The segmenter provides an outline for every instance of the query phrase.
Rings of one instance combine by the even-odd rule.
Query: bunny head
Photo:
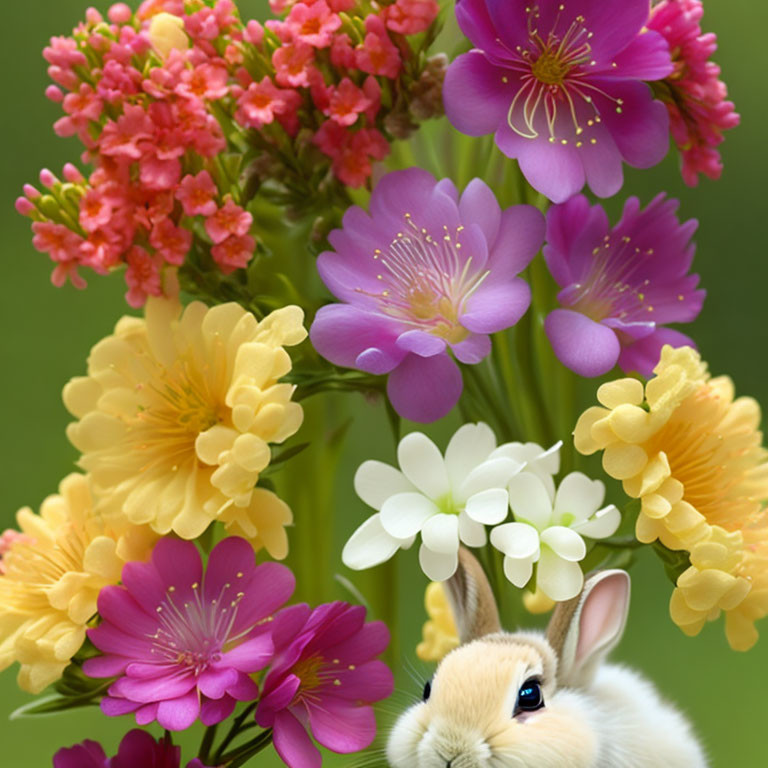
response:
[[[595,729],[587,692],[604,657],[620,640],[627,619],[630,585],[627,573],[616,570],[599,572],[587,579],[581,595],[556,607],[547,633],[502,633],[495,598],[480,565],[467,550],[461,550],[459,570],[446,584],[462,644],[441,662],[432,681],[425,686],[424,701],[404,712],[391,733],[387,753],[392,768],[587,768],[594,765],[600,738]]]

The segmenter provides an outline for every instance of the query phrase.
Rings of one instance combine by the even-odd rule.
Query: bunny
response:
[[[545,636],[536,632],[502,633],[495,598],[480,564],[466,549],[460,550],[458,571],[446,584],[462,645],[444,658],[424,692],[424,701],[408,709],[395,724],[388,741],[387,756],[391,768],[707,768],[707,760],[686,719],[659,696],[652,684],[627,668],[603,663],[604,657],[617,645],[623,633],[628,613],[630,586],[629,574],[620,570],[599,571],[588,578],[580,596],[557,605]]]

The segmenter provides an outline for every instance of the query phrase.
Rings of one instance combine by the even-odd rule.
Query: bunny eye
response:
[[[519,690],[515,715],[524,712],[531,712],[543,708],[544,704],[543,694],[540,681],[535,679],[528,679]]]
[[[426,681],[423,692],[423,701],[427,701],[431,695],[432,686],[431,681]]]

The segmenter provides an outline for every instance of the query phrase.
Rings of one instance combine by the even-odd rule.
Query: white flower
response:
[[[560,450],[563,444],[561,440],[547,450],[535,443],[524,443],[516,442],[503,444],[492,453],[493,457],[507,457],[525,465],[525,472],[535,474],[544,484],[550,496],[554,497],[555,491],[554,476],[560,471]]]
[[[552,599],[558,601],[567,600],[579,594],[583,584],[583,575],[579,562],[586,556],[586,547],[583,536],[595,539],[611,536],[618,528],[621,518],[619,511],[612,505],[602,507],[606,489],[602,482],[590,479],[580,472],[573,472],[563,479],[556,493],[550,493],[545,482],[539,475],[525,471],[511,478],[509,485],[510,503],[516,522],[499,525],[491,531],[491,543],[504,554],[504,572],[509,581],[522,589],[532,577],[533,565],[537,563],[537,587]]]
[[[347,543],[342,554],[343,562],[352,569],[361,570],[381,563],[392,557],[398,549],[411,547],[420,532],[422,540],[419,558],[424,573],[433,581],[442,581],[451,577],[457,568],[459,542],[472,547],[484,546],[488,540],[484,526],[500,524],[508,516],[509,502],[507,487],[510,479],[523,469],[524,464],[508,456],[497,454],[495,434],[486,424],[465,424],[454,434],[443,457],[436,445],[422,433],[410,433],[398,445],[399,470],[379,461],[365,461],[355,475],[355,490],[362,500],[378,511],[355,532]]]

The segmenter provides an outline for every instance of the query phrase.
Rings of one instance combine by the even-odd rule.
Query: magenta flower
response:
[[[534,187],[555,202],[562,202],[581,190],[586,181],[597,196],[608,197],[618,192],[623,182],[622,160],[635,167],[651,167],[662,160],[669,145],[669,119],[663,104],[654,100],[650,89],[644,82],[664,78],[673,70],[668,47],[660,34],[643,30],[650,13],[650,0],[532,0],[528,3],[505,0],[458,0],[456,12],[459,24],[476,49],[458,57],[447,71],[444,90],[446,113],[455,127],[465,134],[477,136],[492,133],[501,151],[518,161],[523,174]]]
[[[135,728],[125,735],[120,744],[117,755],[111,759],[107,758],[102,746],[96,742],[88,740],[69,748],[61,748],[53,758],[53,768],[179,768],[181,758],[180,747],[172,745],[169,739],[164,738],[157,742],[149,733]],[[187,768],[205,768],[198,758],[187,763]]]
[[[428,172],[416,168],[387,174],[373,190],[369,215],[356,206],[345,212],[342,229],[333,231],[328,238],[335,250],[321,253],[317,267],[325,284],[341,302],[320,309],[310,330],[312,343],[319,353],[335,364],[377,374],[389,374],[387,389],[390,400],[399,414],[414,421],[429,422],[444,416],[456,403],[462,391],[462,376],[448,349],[462,364],[477,364],[490,353],[490,334],[514,325],[530,305],[530,287],[518,276],[543,244],[544,217],[531,206],[514,206],[502,212],[491,190],[477,178],[469,184],[460,199],[451,180],[436,181]]]
[[[713,33],[703,34],[700,25],[704,10],[700,0],[663,0],[654,6],[648,26],[662,35],[667,41],[672,52],[674,71],[663,81],[667,89],[665,100],[670,113],[672,136],[681,154],[683,180],[690,186],[696,186],[700,172],[712,179],[719,179],[723,168],[720,153],[716,148],[723,140],[723,131],[737,126],[740,120],[733,103],[727,100],[727,87],[720,79],[720,67],[709,59],[717,48],[717,38]]]
[[[83,670],[92,677],[118,677],[101,703],[103,713],[112,716],[133,712],[140,726],[156,720],[162,727],[174,731],[186,729],[199,718],[206,725],[216,724],[232,714],[236,701],[254,701],[258,695],[258,688],[249,675],[264,668],[273,656],[273,643],[265,620],[283,605],[292,593],[296,582],[289,569],[273,562],[256,566],[253,549],[244,539],[233,537],[222,540],[212,551],[204,574],[198,549],[190,542],[164,538],[157,543],[149,563],[129,562],[122,571],[123,585],[102,589],[97,604],[102,623],[88,632],[91,641],[105,655],[88,660]]]
[[[676,347],[694,344],[686,335],[664,327],[668,323],[690,322],[699,315],[706,291],[696,289],[700,277],[689,272],[695,251],[691,238],[697,226],[695,219],[680,224],[676,214],[678,203],[660,194],[642,211],[636,197],[628,199],[620,222],[612,229],[601,205],[591,206],[585,197],[578,195],[566,203],[551,208],[547,217],[547,240],[544,255],[552,275],[561,288],[558,299],[562,307],[551,312],[546,319],[545,328],[556,355],[564,365],[583,376],[599,376],[611,370],[618,363],[625,372],[636,371],[648,378],[658,363],[662,346],[666,344]]]
[[[275,659],[265,681],[261,699],[256,712],[256,723],[265,728],[273,728],[275,749],[289,768],[318,768],[321,764],[321,756],[307,731],[322,745],[336,753],[347,754],[366,749],[375,738],[376,726],[372,703],[390,696],[393,689],[393,677],[389,667],[374,658],[385,650],[389,642],[389,632],[382,622],[365,623],[365,608],[339,602],[319,606],[312,611],[305,605],[294,606],[279,613],[271,626],[276,650]]]

